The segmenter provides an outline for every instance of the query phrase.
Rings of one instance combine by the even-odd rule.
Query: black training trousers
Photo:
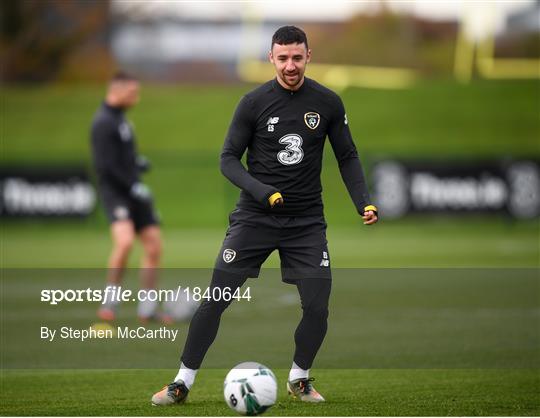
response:
[[[328,279],[316,278],[312,279],[302,279],[295,282],[300,295],[303,314],[294,336],[296,347],[293,361],[304,370],[310,368],[327,332],[328,304],[332,281]],[[199,307],[192,319],[181,360],[187,368],[199,369],[206,353],[216,337],[222,314],[232,301],[216,300],[211,299],[203,302]],[[210,295],[215,294],[212,290],[216,287],[223,289],[228,286],[232,293],[243,285],[247,279],[218,270],[214,270],[210,288]],[[214,292],[218,294],[223,294],[223,292]]]

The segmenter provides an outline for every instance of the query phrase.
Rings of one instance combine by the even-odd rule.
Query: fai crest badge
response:
[[[124,220],[129,218],[129,211],[126,207],[122,206],[118,206],[114,208],[113,214],[115,219],[118,220]]]
[[[313,112],[309,112],[304,115],[304,120],[306,124],[309,128],[313,130],[317,128],[320,122],[320,115],[317,113]]]
[[[226,263],[230,263],[234,260],[236,256],[236,252],[234,250],[230,249],[225,249],[223,252],[223,259]]]

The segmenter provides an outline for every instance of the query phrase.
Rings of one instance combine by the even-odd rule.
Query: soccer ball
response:
[[[199,305],[198,303],[188,298],[185,292],[179,292],[178,297],[171,300],[168,300],[163,303],[163,309],[164,313],[172,318],[176,322],[185,322],[190,320],[193,316]]]
[[[224,382],[224,394],[225,400],[230,408],[242,415],[254,416],[262,413],[275,404],[277,396],[277,382],[274,373],[268,368],[260,363],[252,362],[245,362],[239,364],[229,371]]]

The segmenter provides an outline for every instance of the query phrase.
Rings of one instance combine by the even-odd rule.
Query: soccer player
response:
[[[141,264],[142,269],[141,288],[147,290],[156,288],[157,274],[162,248],[158,218],[154,208],[152,195],[149,188],[141,181],[141,173],[149,169],[149,162],[137,153],[134,134],[132,126],[125,118],[125,111],[138,103],[140,86],[136,78],[124,72],[119,72],[112,77],[108,86],[106,97],[94,117],[91,129],[91,136],[93,159],[100,193],[110,225],[113,248],[109,258],[108,267],[107,287],[120,285],[129,254],[136,237],[140,238],[144,253]],[[144,322],[157,317],[157,301],[140,300],[138,307],[138,316]],[[119,302],[109,300],[98,309],[99,318],[106,321],[115,320]]]
[[[257,277],[260,267],[272,251],[279,250],[283,282],[295,284],[300,295],[303,314],[294,336],[296,346],[287,386],[290,394],[304,402],[321,402],[325,399],[314,389],[309,372],[327,331],[328,304],[331,287],[330,256],[327,248],[326,225],[323,213],[320,176],[325,138],[329,137],[343,179],[356,208],[367,226],[378,221],[377,208],[371,204],[363,172],[351,134],[342,101],[335,93],[303,75],[312,55],[305,33],[296,26],[284,26],[273,34],[269,58],[276,71],[276,77],[243,97],[238,105],[229,129],[221,155],[221,172],[242,191],[236,208],[231,214],[229,227],[214,269],[210,289],[230,287],[233,292],[244,284],[248,277]],[[187,396],[206,353],[216,336],[221,315],[231,302],[211,299],[202,303],[192,319],[181,360],[180,369],[173,382],[152,396],[153,405],[166,405],[183,402]],[[240,161],[247,149],[247,171]]]

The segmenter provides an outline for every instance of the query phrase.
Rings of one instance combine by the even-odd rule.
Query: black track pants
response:
[[[294,336],[296,345],[294,360],[297,365],[304,369],[310,368],[327,332],[328,304],[331,288],[331,279],[303,279],[295,282],[300,295],[303,314]],[[215,339],[217,334],[222,314],[232,301],[215,300],[211,299],[203,302],[199,307],[191,321],[187,338],[181,360],[187,368],[199,369],[204,358],[209,348]],[[225,273],[215,269],[210,286],[210,295],[214,294],[213,288],[218,287],[222,289],[229,287],[232,293],[244,284],[247,279]],[[223,292],[216,292],[217,295]]]

